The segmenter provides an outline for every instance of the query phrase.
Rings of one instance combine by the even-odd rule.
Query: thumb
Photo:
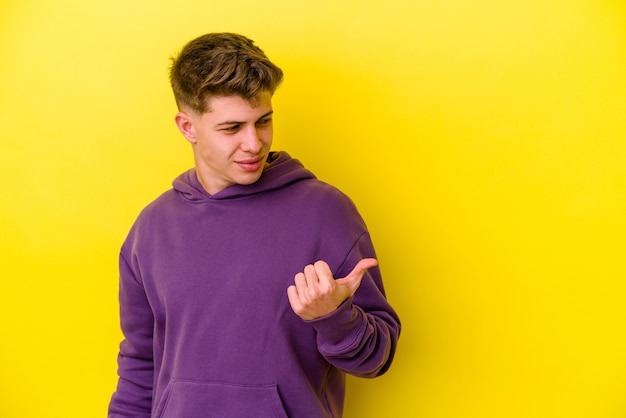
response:
[[[353,269],[346,277],[336,280],[337,283],[350,289],[350,295],[354,294],[360,285],[362,279],[365,273],[368,269],[377,265],[378,263],[376,259],[372,258],[366,258],[359,261]]]

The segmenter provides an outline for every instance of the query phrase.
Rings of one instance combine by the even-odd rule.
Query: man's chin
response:
[[[250,185],[255,183],[260,179],[262,174],[262,169],[257,172],[247,173],[239,178],[237,183],[243,185]]]

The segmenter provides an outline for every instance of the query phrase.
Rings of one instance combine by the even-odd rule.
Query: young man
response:
[[[120,314],[124,341],[120,344],[118,385],[109,405],[109,417],[285,417],[306,418],[342,416],[346,374],[372,378],[386,372],[392,361],[400,331],[399,318],[387,301],[369,234],[353,203],[343,193],[319,180],[286,152],[272,152],[272,95],[282,80],[282,73],[251,40],[233,33],[203,35],[187,44],[171,66],[171,82],[179,110],[174,121],[193,149],[195,167],[176,178],[172,187],[142,211],[120,250]]]

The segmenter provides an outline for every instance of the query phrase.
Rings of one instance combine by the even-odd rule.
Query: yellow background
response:
[[[174,104],[167,81],[168,57],[191,38],[209,31],[235,31],[251,36],[286,73],[285,82],[275,97],[275,149],[286,149],[324,179],[353,196],[375,237],[389,297],[404,321],[396,362],[387,375],[375,380],[350,379],[345,417],[530,417],[605,418],[626,416],[626,254],[626,7],[621,0],[522,0],[254,1],[4,0],[0,2],[0,190],[2,194],[0,244],[0,361],[0,417],[103,417],[117,378],[117,250],[139,210],[170,185],[172,178],[192,164],[191,151],[173,125]]]

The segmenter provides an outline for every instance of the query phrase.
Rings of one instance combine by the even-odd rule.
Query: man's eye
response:
[[[261,125],[261,126],[270,124],[272,120],[271,118],[264,118],[266,119],[262,119],[257,122],[257,125]]]
[[[227,132],[233,132],[237,131],[240,127],[240,125],[233,125],[225,128],[223,130]]]

